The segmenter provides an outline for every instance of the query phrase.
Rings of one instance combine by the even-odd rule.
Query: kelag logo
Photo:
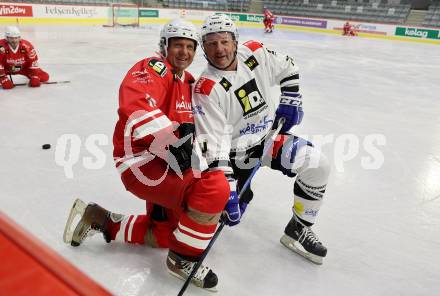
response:
[[[397,27],[395,33],[396,36],[401,36],[417,38],[426,39],[440,39],[440,31],[438,30],[423,29],[417,28],[401,27]]]
[[[5,17],[10,16],[10,17],[14,16],[21,17],[32,17],[33,15],[32,6],[9,5],[8,5],[0,5],[0,17]]]

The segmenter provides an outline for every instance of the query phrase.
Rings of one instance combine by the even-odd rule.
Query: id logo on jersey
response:
[[[249,68],[252,72],[259,64],[254,56],[253,55],[249,57],[245,62],[245,63]]]
[[[153,59],[149,61],[148,65],[157,73],[162,77],[164,77],[166,74],[167,70],[166,65],[162,62],[158,60]]]
[[[267,105],[257,86],[255,79],[252,79],[245,84],[234,92],[239,101],[241,106],[243,110],[243,117]]]

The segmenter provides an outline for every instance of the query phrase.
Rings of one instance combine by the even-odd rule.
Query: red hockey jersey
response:
[[[132,165],[141,161],[145,161],[152,154],[158,156],[165,151],[164,147],[177,141],[179,136],[176,127],[183,123],[193,123],[191,100],[191,84],[195,81],[190,73],[185,71],[181,79],[173,73],[171,67],[166,60],[158,57],[152,57],[140,61],[129,70],[120,87],[119,94],[119,107],[118,112],[119,118],[115,128],[113,139],[114,149],[113,155],[118,169],[121,174]],[[162,158],[167,157],[162,154]]]
[[[265,9],[264,12],[264,19],[267,20],[273,21],[275,17],[269,9]]]
[[[0,76],[7,74],[14,74],[26,69],[35,69],[39,68],[38,63],[38,57],[35,50],[33,46],[29,41],[21,39],[17,48],[14,50],[10,47],[6,39],[0,39]]]

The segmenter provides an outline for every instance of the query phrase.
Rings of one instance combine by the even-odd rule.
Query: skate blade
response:
[[[316,264],[321,265],[323,262],[323,257],[318,256],[310,253],[305,250],[301,245],[301,244],[290,237],[284,234],[281,238],[280,241],[285,247],[293,251],[302,256],[308,260]]]
[[[191,283],[192,285],[202,289],[205,290],[212,292],[217,292],[219,291],[215,288],[217,287],[209,288],[204,288],[197,285],[191,279]],[[187,281],[185,280],[187,279],[178,274],[168,269],[169,274],[170,274],[175,277],[183,281]]]
[[[87,206],[86,202],[85,204],[81,199],[76,199],[69,214],[68,220],[67,220],[64,231],[63,236],[63,241],[69,245],[72,241],[73,233],[76,226],[77,225],[72,225],[76,217],[79,216],[80,219],[83,215]]]

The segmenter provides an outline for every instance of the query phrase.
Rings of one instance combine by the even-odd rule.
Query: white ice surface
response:
[[[255,197],[240,225],[234,228],[225,228],[206,260],[219,276],[218,295],[317,295],[436,295],[440,290],[440,53],[439,46],[433,45],[305,33],[276,31],[270,35],[263,35],[262,30],[244,29],[241,33],[241,41],[257,38],[273,49],[293,55],[301,69],[301,87],[304,99],[305,117],[301,126],[294,131],[316,140],[319,135],[334,139],[322,147],[331,161],[332,170],[324,203],[314,230],[330,251],[322,266],[317,266],[290,252],[278,241],[291,214],[293,180],[266,169],[261,169],[253,183]],[[167,251],[117,243],[105,244],[101,237],[93,237],[77,249],[62,243],[62,233],[67,215],[74,198],[79,197],[86,201],[94,201],[113,211],[123,213],[144,213],[144,202],[126,192],[113,165],[111,139],[116,118],[118,86],[123,76],[135,62],[157,51],[158,27],[151,26],[143,29],[112,29],[96,27],[22,28],[24,37],[33,42],[38,51],[42,67],[50,73],[52,80],[71,80],[70,84],[44,86],[35,90],[22,85],[10,91],[0,90],[0,209],[91,277],[116,295],[176,295],[183,283],[168,274],[164,263]],[[69,178],[55,160],[56,141],[64,134],[76,134],[82,143],[78,162],[73,167],[73,178]],[[106,154],[105,165],[97,170],[86,169],[82,159],[95,157],[85,147],[86,138],[95,134],[103,134],[109,143],[99,146]],[[362,164],[370,154],[364,140],[375,134],[381,134],[387,143],[382,146],[375,144],[377,157],[383,156],[384,162],[378,169],[365,169]],[[197,76],[206,64],[200,50],[191,71]],[[187,295],[212,295],[206,291],[190,286]],[[348,151],[355,151],[359,148],[350,160],[342,161]],[[52,150],[41,150],[43,143],[52,143]]]

